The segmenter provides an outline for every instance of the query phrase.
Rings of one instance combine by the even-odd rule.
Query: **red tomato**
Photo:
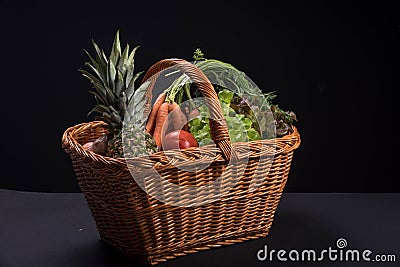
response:
[[[171,132],[164,136],[162,143],[163,150],[176,149],[183,149],[191,147],[198,147],[198,144],[194,136],[190,133],[184,130],[177,130]]]

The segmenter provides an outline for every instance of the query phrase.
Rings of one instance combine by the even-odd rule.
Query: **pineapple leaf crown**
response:
[[[91,61],[84,64],[91,71],[79,69],[83,76],[87,78],[92,84],[94,89],[89,92],[96,98],[96,105],[88,114],[95,112],[99,114],[98,118],[106,122],[112,130],[116,131],[121,130],[124,118],[129,120],[134,114],[134,105],[132,105],[135,91],[135,82],[142,72],[134,73],[134,61],[135,53],[139,46],[135,46],[131,51],[128,43],[122,52],[119,35],[119,29],[115,35],[111,51],[108,58],[104,52],[96,43],[92,38],[92,43],[95,52],[93,57],[87,50],[84,50]]]

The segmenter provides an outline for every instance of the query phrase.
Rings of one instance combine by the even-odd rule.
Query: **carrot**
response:
[[[161,147],[162,141],[162,139],[168,127],[168,115],[169,103],[165,102],[159,106],[157,113],[155,127],[153,135],[153,137],[158,147]]]
[[[183,128],[187,121],[186,116],[182,111],[180,108],[180,106],[175,102],[174,102],[169,105],[169,111],[171,114],[173,126],[174,130],[179,130]]]
[[[146,125],[146,132],[152,134],[154,133],[155,126],[156,122],[156,119],[158,111],[162,103],[164,103],[166,97],[166,93],[164,92],[163,91],[157,98],[149,115]]]
[[[166,134],[171,132],[175,130],[174,129],[172,121],[171,116],[168,116],[168,127],[166,131]]]

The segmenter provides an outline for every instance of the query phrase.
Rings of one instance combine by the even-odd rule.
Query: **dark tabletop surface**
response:
[[[307,193],[285,193],[278,207],[270,233],[268,237],[192,254],[156,265],[160,267],[173,266],[343,266],[400,266],[400,194],[391,194]],[[83,195],[79,193],[46,193],[24,192],[0,189],[0,267],[56,267],[138,266],[142,266],[101,241]],[[316,251],[318,257],[322,254],[324,259],[313,261],[299,261],[291,260],[288,255],[293,250],[292,256],[299,252],[299,258],[306,249]],[[263,261],[258,259],[257,253],[266,247],[268,252],[282,250],[286,251],[286,262],[281,261],[273,254],[272,261],[268,258]],[[347,250],[357,250],[360,256],[360,261],[352,261],[350,253],[347,262],[339,258],[341,251],[346,255]],[[327,255],[329,248],[338,250],[332,254],[333,259],[336,252],[338,258],[333,260]],[[367,262],[362,259],[362,253],[366,250],[370,250],[371,254],[365,256],[372,261]],[[337,242],[341,237],[348,246],[339,248]],[[378,263],[376,256],[387,261]],[[266,254],[262,250],[258,255],[262,258]],[[321,253],[325,249],[327,253]]]

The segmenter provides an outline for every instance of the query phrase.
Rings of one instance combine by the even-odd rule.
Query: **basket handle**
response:
[[[165,59],[159,61],[150,67],[143,78],[142,83],[150,79],[150,84],[147,89],[146,94],[147,100],[145,114],[147,116],[149,115],[150,111],[152,96],[152,92],[156,81],[162,71],[168,68],[173,67],[188,75],[200,91],[205,98],[205,102],[208,107],[210,113],[210,130],[212,139],[221,150],[224,156],[227,161],[238,159],[237,154],[232,149],[226,122],[223,116],[222,109],[218,99],[217,93],[209,80],[201,70],[193,64],[183,59]],[[216,119],[211,119],[212,118],[218,118]]]

